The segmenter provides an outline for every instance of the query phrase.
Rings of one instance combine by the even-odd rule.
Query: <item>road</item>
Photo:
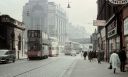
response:
[[[67,56],[62,56],[60,57],[49,57],[48,59],[40,60],[34,60],[30,61],[26,60],[21,60],[17,61],[14,63],[4,64],[0,64],[0,77],[63,77],[64,73],[68,70],[70,66],[76,62],[75,58],[77,57]]]
[[[40,60],[35,60],[29,61],[25,59],[26,60],[19,60],[14,63],[4,64],[0,64],[0,77],[86,77],[84,76],[91,77],[127,77],[128,75],[128,73],[126,72],[120,72],[120,70],[118,69],[116,74],[113,74],[113,70],[108,69],[109,64],[105,62],[103,62],[100,64],[98,64],[96,59],[95,59],[91,62],[88,60],[84,60],[80,55],[74,56],[66,56],[62,55],[58,57],[49,57],[48,59]]]

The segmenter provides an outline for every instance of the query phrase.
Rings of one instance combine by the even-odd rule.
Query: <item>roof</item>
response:
[[[13,27],[23,30],[25,30],[25,27],[23,27],[23,22],[21,22],[15,19],[10,17],[9,15],[1,15],[0,18],[0,23],[8,23],[13,24],[13,25],[9,27]]]

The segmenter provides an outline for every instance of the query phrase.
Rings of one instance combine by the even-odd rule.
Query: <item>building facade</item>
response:
[[[119,50],[120,48],[120,36],[118,28],[119,30],[119,23],[116,22],[118,22],[118,18],[116,14],[115,16],[115,13],[118,12],[118,6],[114,6],[107,0],[97,0],[98,9],[97,20],[104,20],[106,21],[106,25],[103,26],[105,27],[100,27],[99,25],[98,30],[99,37],[97,38],[98,42],[99,43],[97,48],[100,50],[103,50],[105,55],[104,56],[105,60],[108,61],[109,59],[110,53],[114,50]]]
[[[97,42],[98,44],[97,39],[97,33],[95,32],[91,35],[90,39],[91,37],[91,42],[93,45],[93,51],[96,51],[97,49],[97,44],[98,46]]]
[[[23,8],[23,21],[25,25],[26,29],[32,29],[30,30],[34,29],[41,30],[44,32],[48,33],[47,29],[48,25],[47,27],[48,23],[48,1],[46,0],[29,0],[28,4],[27,2],[26,4]]]
[[[62,44],[66,43],[65,42],[66,34],[66,29],[67,21],[66,12],[59,6],[61,5],[58,5],[53,2],[48,2],[48,0],[29,0],[28,4],[27,2],[26,4],[23,8],[23,21],[25,25],[26,29],[25,33],[25,37],[27,40],[27,30],[28,30],[32,29],[31,30],[35,29],[38,30],[42,30],[42,31],[47,33],[49,37],[57,37],[59,42]]]
[[[0,49],[4,49],[15,50],[16,52],[16,58],[18,59],[25,56],[25,52],[23,46],[24,42],[23,44],[23,35],[25,28],[23,27],[23,23],[12,18],[8,15],[1,15],[0,18]]]
[[[49,29],[48,27],[49,36],[52,37],[56,37],[58,39],[59,43],[60,44],[64,45],[66,41],[66,33],[67,19],[66,13],[62,8],[61,6],[56,4],[57,3],[51,2],[49,2],[48,5],[48,25]]]
[[[127,53],[126,51],[127,54],[127,57],[128,58],[128,6],[127,4],[123,9],[122,13],[123,17],[123,23],[124,35],[124,45],[126,48]],[[128,63],[128,59],[127,58],[127,64]]]
[[[29,0],[29,2],[25,4],[25,6],[23,8],[23,22],[25,26],[26,29],[24,35],[24,39],[25,43],[24,47],[27,52],[27,31],[30,30],[40,30],[44,33],[48,34],[48,0]]]

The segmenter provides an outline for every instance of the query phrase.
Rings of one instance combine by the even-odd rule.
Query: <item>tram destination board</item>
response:
[[[28,38],[29,43],[31,41],[40,41],[41,37],[40,39],[41,35],[41,31],[39,30],[28,30],[27,36]]]
[[[41,36],[41,31],[39,30],[28,30],[27,35],[28,38],[40,38]]]

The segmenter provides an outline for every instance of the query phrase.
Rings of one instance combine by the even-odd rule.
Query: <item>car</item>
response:
[[[71,51],[71,56],[76,56],[76,51],[74,50]]]
[[[0,62],[3,63],[7,63],[11,61],[11,62],[15,62],[16,58],[15,51],[11,50],[0,50]]]

